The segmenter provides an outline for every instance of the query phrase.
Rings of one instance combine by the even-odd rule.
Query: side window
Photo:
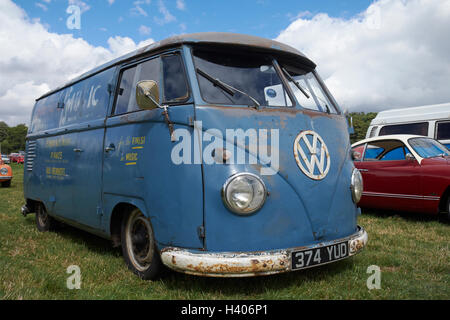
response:
[[[439,140],[445,140],[450,139],[450,122],[441,122],[437,123],[437,128],[436,139]]]
[[[187,99],[189,95],[189,92],[185,72],[181,58],[180,54],[176,54],[172,55],[162,57],[163,65],[163,71],[164,93],[164,101],[168,103],[171,102],[183,101]]]
[[[116,115],[140,110],[136,102],[135,95],[137,83],[142,80],[153,80],[159,83],[160,73],[160,58],[154,58],[154,59],[143,62],[135,66],[126,69],[121,72],[120,80],[120,84],[117,91],[117,95],[114,113]]]
[[[371,138],[375,136],[376,131],[378,128],[379,127],[375,126],[371,129],[369,136],[369,138]]]
[[[61,117],[60,126],[63,126],[86,121],[105,118],[109,103],[110,93],[108,85],[112,82],[114,75],[115,68],[111,68],[64,89],[62,93],[63,110],[63,116]]]
[[[408,124],[392,125],[387,125],[381,128],[380,132],[379,133],[380,136],[384,135],[399,134],[412,134],[426,136],[428,135],[428,129],[429,123],[427,122],[423,122],[421,123],[412,123]]]
[[[376,145],[368,144],[364,155],[364,161],[370,161],[377,160],[377,158],[384,150],[385,149]]]
[[[380,160],[386,161],[401,160],[405,160],[405,154],[404,147],[398,147],[384,154]]]
[[[57,128],[59,125],[61,114],[61,108],[58,108],[58,104],[60,100],[61,91],[44,98],[37,101],[35,105],[31,123],[30,128],[30,133],[31,133]]]

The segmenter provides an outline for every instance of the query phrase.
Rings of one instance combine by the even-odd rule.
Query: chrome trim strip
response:
[[[363,196],[382,197],[397,198],[406,199],[425,200],[429,200],[436,201],[440,200],[440,197],[436,196],[424,196],[414,195],[394,194],[387,193],[367,192],[363,192]]]

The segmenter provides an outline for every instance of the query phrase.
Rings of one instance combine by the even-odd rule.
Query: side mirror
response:
[[[157,82],[153,80],[143,80],[138,82],[136,86],[136,102],[139,108],[146,110],[151,110],[157,108],[161,108],[159,101],[159,88]]]
[[[415,159],[415,158],[411,153],[407,153],[405,156],[406,160],[410,161],[414,161]]]
[[[352,151],[351,153],[351,157],[353,161],[360,161],[361,159],[361,153],[357,151]]]

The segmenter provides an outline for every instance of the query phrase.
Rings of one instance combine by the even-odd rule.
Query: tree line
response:
[[[20,124],[14,127],[10,127],[4,122],[0,121],[0,146],[2,154],[8,154],[20,151],[25,149],[25,140],[28,129],[26,125]],[[365,138],[367,130],[369,126],[371,121],[376,117],[377,113],[371,112],[367,113],[361,112],[354,112],[349,114],[349,118],[352,118],[353,125],[355,133],[351,137],[351,141],[352,143],[356,142]]]
[[[351,142],[352,144],[358,141],[365,139],[366,133],[371,121],[376,117],[377,113],[373,112],[366,113],[362,112],[352,112],[354,113],[349,113],[348,117],[352,119],[352,121],[354,129],[354,134],[349,138],[351,138]]]
[[[25,150],[25,139],[27,134],[28,128],[26,125],[22,124],[13,127],[9,127],[4,121],[0,121],[0,146],[1,154],[8,154],[16,152]]]

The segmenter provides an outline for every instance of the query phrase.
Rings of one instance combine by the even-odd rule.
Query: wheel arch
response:
[[[109,217],[107,220],[109,225],[108,228],[112,242],[114,247],[117,247],[121,245],[121,225],[124,214],[128,213],[137,208],[149,219],[146,208],[144,204],[141,200],[135,199],[122,199],[119,201],[117,201],[112,209]]]
[[[439,212],[446,212],[447,210],[447,202],[449,198],[450,194],[450,186],[447,186],[446,190],[444,192],[441,197],[439,204]]]

